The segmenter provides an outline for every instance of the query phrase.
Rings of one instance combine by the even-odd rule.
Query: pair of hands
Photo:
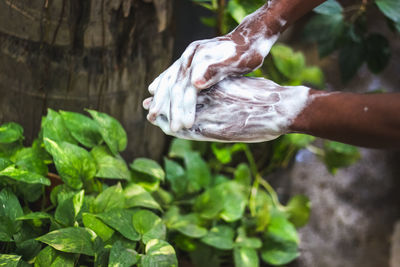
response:
[[[287,127],[291,115],[288,107],[284,107],[287,100],[282,96],[289,97],[290,88],[284,88],[270,81],[263,79],[253,79],[245,77],[233,78],[250,72],[261,66],[271,47],[278,37],[279,33],[268,28],[263,20],[265,6],[258,11],[246,17],[242,23],[232,32],[224,36],[211,39],[198,41],[191,43],[178,60],[158,77],[153,82],[149,87],[149,92],[154,96],[145,100],[143,104],[144,108],[150,110],[147,119],[154,124],[162,128],[165,133],[184,138],[200,140],[235,141],[243,141],[252,142],[270,140],[277,137],[283,133]]]

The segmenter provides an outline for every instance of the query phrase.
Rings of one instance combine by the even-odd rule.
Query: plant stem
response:
[[[252,216],[254,216],[256,211],[255,210],[255,198],[260,184],[264,187],[270,196],[274,206],[279,209],[283,209],[283,207],[280,203],[277,194],[270,184],[265,180],[264,180],[258,172],[254,157],[251,151],[247,145],[244,145],[244,151],[246,156],[249,163],[251,172],[254,178],[254,181],[251,189],[249,203],[250,212]]]
[[[225,7],[226,3],[225,0],[218,0],[217,17],[217,23],[216,27],[217,35],[219,36],[224,34],[224,19]]]

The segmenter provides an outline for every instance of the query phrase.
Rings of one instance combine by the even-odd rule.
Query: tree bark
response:
[[[173,42],[170,32],[170,24],[172,9],[172,1],[166,0],[0,0],[0,122],[14,121],[23,125],[28,143],[36,137],[40,128],[41,117],[46,114],[48,108],[77,111],[82,112],[87,108],[103,111],[117,118],[127,130],[129,143],[125,156],[129,159],[139,156],[159,157],[164,147],[165,138],[161,131],[146,122],[145,113],[140,103],[148,95],[147,86],[159,73],[169,65],[171,59]]]

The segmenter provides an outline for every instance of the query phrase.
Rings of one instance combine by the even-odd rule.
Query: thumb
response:
[[[210,87],[217,83],[227,76],[221,71],[222,66],[218,67],[217,65],[209,65],[206,70],[201,71],[196,68],[193,69],[191,83],[198,89],[202,90]]]

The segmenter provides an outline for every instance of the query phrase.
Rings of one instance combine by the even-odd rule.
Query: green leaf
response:
[[[53,205],[57,205],[66,199],[70,197],[76,193],[76,192],[78,192],[64,184],[60,184],[53,188],[53,189],[50,194],[50,200]]]
[[[217,186],[221,188],[221,200],[224,204],[224,207],[220,215],[222,219],[228,222],[232,222],[240,219],[243,215],[247,202],[247,198],[241,185],[233,181],[225,183]]]
[[[94,243],[96,235],[93,231],[87,228],[77,227],[71,227],[67,228],[64,228],[50,232],[36,239],[49,245],[57,250],[65,252],[74,253],[84,254],[90,256],[94,256],[95,252]]]
[[[1,220],[0,229],[0,241],[5,242],[13,242],[13,234],[17,232],[16,225],[15,225],[13,220],[12,220],[8,217],[1,215],[0,216],[0,222]]]
[[[117,183],[119,184],[107,188],[97,196],[94,202],[94,209],[95,213],[101,213],[106,212],[117,209],[121,209],[124,207],[125,203],[124,204],[125,198],[124,200],[123,190],[120,183]]]
[[[95,215],[99,218],[105,223],[111,227],[116,230],[129,240],[136,241],[140,240],[140,235],[135,229],[133,226],[132,222],[133,212],[129,210],[123,209],[125,210],[112,210],[105,213]]]
[[[42,125],[43,135],[43,139],[47,138],[56,142],[66,142],[70,143],[75,144],[77,143],[75,139],[72,137],[67,128],[60,114],[52,109],[48,109],[48,111],[47,115],[43,120]],[[46,150],[50,151],[49,150],[45,141],[45,144]]]
[[[127,248],[123,246],[122,242],[118,241],[112,245],[112,247],[110,253],[109,261],[108,266],[111,267],[129,267],[137,263],[139,258],[138,254],[135,250]]]
[[[358,70],[362,65],[365,59],[365,52],[363,43],[351,42],[347,42],[341,49],[339,53],[339,63],[342,81],[347,82],[354,77]]]
[[[298,148],[303,148],[305,147],[315,140],[315,137],[314,137],[310,135],[300,134],[289,134],[284,136],[285,142],[290,143],[290,144],[295,146]]]
[[[17,267],[19,262],[21,258],[22,257],[18,255],[4,254],[0,254],[0,266],[11,267]]]
[[[188,181],[188,192],[192,193],[208,187],[211,181],[211,174],[207,163],[203,160],[198,152],[193,152],[189,151],[184,154],[184,159],[186,170],[186,174]]]
[[[144,158],[136,158],[133,163],[130,164],[132,171],[132,180],[136,183],[142,186],[150,191],[154,191],[158,189],[160,181],[163,181],[165,177],[165,173],[159,164],[153,160]]]
[[[17,222],[16,219],[21,216],[23,216],[23,211],[17,197],[11,191],[5,188],[0,191],[0,221],[3,223],[0,223],[0,241],[10,241],[12,235],[18,231],[21,224],[21,222]]]
[[[400,2],[397,0],[376,0],[375,2],[378,7],[385,15],[386,16],[395,22],[398,23],[400,22]]]
[[[255,249],[245,247],[242,247],[238,248],[234,248],[234,259],[235,267],[258,267],[259,265],[259,260],[257,252]]]
[[[16,220],[36,220],[49,219],[53,217],[49,214],[45,212],[33,212],[26,214],[17,218]]]
[[[226,164],[232,161],[232,154],[231,147],[218,143],[212,143],[211,147],[214,155],[215,155],[219,162],[221,162],[222,164]]]
[[[0,143],[12,143],[16,141],[24,139],[23,138],[23,130],[22,126],[18,124],[13,122],[8,122],[10,123],[5,123],[0,126]]]
[[[244,18],[248,15],[245,9],[240,3],[238,0],[232,0],[228,2],[227,10],[232,17],[238,24],[241,23]]]
[[[18,240],[18,238],[14,238],[16,241],[16,246],[15,253],[19,255],[21,255],[24,260],[29,261],[36,257],[36,255],[40,252],[41,248],[42,247],[40,242],[39,242],[34,239]]]
[[[328,15],[341,14],[343,10],[342,6],[335,0],[330,0],[326,1],[314,9],[313,11],[320,14]]]
[[[74,138],[80,143],[85,146],[90,148],[94,147],[99,144],[102,140],[98,127],[98,124],[91,119],[79,113],[66,111],[59,111],[64,122],[69,131]]]
[[[235,241],[235,246],[240,247],[244,247],[249,248],[258,249],[262,247],[262,243],[260,239],[256,237],[248,237],[246,233],[246,231],[244,227],[239,227],[238,230],[238,235]]]
[[[202,218],[211,219],[215,218],[219,216],[224,220],[228,222],[232,222],[237,220],[241,218],[244,212],[246,206],[247,200],[245,189],[238,183],[234,181],[229,181],[217,185],[207,190],[196,199],[194,207],[194,210],[200,214]]]
[[[48,170],[43,153],[47,153],[41,149],[36,145],[29,148],[24,148],[20,150],[16,153],[15,158],[16,166],[19,168],[45,176],[48,172]]]
[[[178,207],[173,206],[164,214],[164,219],[168,228],[176,230],[185,235],[190,237],[197,238],[204,237],[207,233],[207,229],[199,225],[200,221],[198,214],[193,213],[185,215],[180,215]]]
[[[290,47],[281,44],[277,44],[272,47],[270,52],[272,56],[274,62],[277,68],[282,74],[291,79],[297,79],[300,77],[305,66],[305,60],[304,55],[300,52],[294,52]]]
[[[150,159],[144,158],[138,158],[134,160],[134,161],[130,166],[132,170],[136,171],[140,173],[146,174],[158,180],[163,181],[165,177],[165,174],[163,170],[159,164],[155,161]]]
[[[35,260],[35,267],[45,267],[54,266],[73,267],[75,266],[76,256],[72,254],[64,253],[56,250],[49,246],[46,246],[45,248],[40,251]]]
[[[13,162],[8,159],[4,158],[1,158],[0,156],[0,171],[4,170],[6,168],[11,165],[13,165]]]
[[[47,150],[53,157],[56,168],[63,181],[69,186],[75,189],[80,189],[85,181],[92,179],[96,173],[96,165],[94,160],[90,153],[84,149],[78,146],[65,142],[58,143],[52,140],[45,138],[44,141],[46,145]]]
[[[183,158],[186,152],[191,151],[192,151],[192,142],[189,140],[175,138],[171,143],[171,144],[168,156],[174,158],[174,157]]]
[[[178,263],[175,252],[174,248],[170,244],[165,241],[156,239],[151,239],[146,245],[146,253],[141,259],[141,265],[144,267],[162,267],[166,266],[171,267],[177,267]]]
[[[249,166],[245,163],[240,163],[235,170],[234,175],[234,180],[240,184],[241,184],[246,187],[249,187],[251,183],[252,175],[251,177],[251,172]]]
[[[258,232],[264,232],[271,219],[271,212],[273,208],[273,204],[270,196],[263,190],[259,189],[256,194],[255,201],[255,209],[256,229],[254,229]]]
[[[15,157],[16,152],[22,148],[23,148],[22,143],[22,141],[15,141],[17,142],[9,143],[0,143],[0,157],[4,158],[8,158],[13,160],[14,155]]]
[[[357,161],[360,157],[359,151],[356,147],[338,142],[330,141],[325,141],[324,146],[325,154],[323,159],[326,166],[331,173],[335,174],[338,168],[346,167],[352,164]]]
[[[145,190],[144,188],[139,185],[135,184],[130,184],[124,189],[123,193],[125,198],[125,208],[140,207],[162,210],[160,206],[155,200],[150,193]]]
[[[120,155],[114,156],[110,153],[106,147],[102,146],[97,146],[92,149],[90,153],[94,158],[97,164],[97,170],[96,177],[112,179],[119,179],[130,180],[130,172],[125,161]]]
[[[166,175],[166,180],[170,183],[172,191],[178,195],[182,195],[186,192],[187,184],[188,180],[186,178],[185,171],[181,165],[173,161],[166,158],[164,158],[164,162]]]
[[[83,213],[82,216],[83,223],[85,227],[90,229],[94,231],[103,241],[106,241],[110,239],[114,233],[114,230],[109,227],[105,224],[93,214],[87,213]]]
[[[233,248],[233,245],[234,231],[231,227],[223,225],[219,225],[214,227],[210,229],[206,236],[204,236],[201,240],[201,241],[210,246],[223,250],[229,250]]]
[[[14,168],[16,167],[12,165],[0,171],[0,176],[6,176],[14,180],[31,184],[39,184],[50,185],[50,180],[46,178],[39,174],[30,172],[25,170],[18,169]]]
[[[326,56],[333,52],[336,48],[336,44],[342,33],[344,28],[343,14],[336,14],[334,15],[317,15],[312,18],[307,24],[304,28],[303,34],[303,38],[307,41],[312,42],[318,42],[318,47],[320,57]]]
[[[146,210],[139,210],[133,214],[133,219],[132,219],[134,227],[141,236],[142,240],[145,244],[152,239],[165,239],[166,233],[166,228],[160,217],[150,211]]]
[[[102,137],[112,153],[116,155],[121,151],[125,150],[127,145],[127,135],[124,129],[120,123],[114,118],[104,113],[99,112],[94,110],[86,110],[98,124],[98,128]]]
[[[217,218],[220,213],[224,208],[224,203],[225,202],[221,201],[220,195],[220,191],[218,188],[214,187],[207,190],[196,198],[195,203],[193,208],[195,212],[198,212],[202,218],[208,219],[212,219]]]
[[[81,190],[81,191],[72,195],[71,194],[68,198],[61,200],[60,198],[58,201],[58,205],[55,212],[55,220],[59,223],[65,226],[74,226],[77,216],[79,213],[82,207],[84,198],[84,190]]]
[[[176,247],[184,251],[191,252],[196,251],[199,243],[194,239],[182,234],[177,233],[179,234],[175,235],[174,242],[175,247]]]
[[[369,70],[374,73],[379,73],[383,71],[388,64],[391,56],[391,53],[388,40],[384,36],[380,34],[371,34],[367,37],[365,41],[366,45],[366,58]]]
[[[201,23],[209,27],[216,27],[217,23],[216,18],[214,17],[202,17],[204,16],[200,17],[200,19]]]
[[[310,214],[311,209],[311,205],[310,201],[306,196],[302,195],[296,195],[290,199],[286,207],[286,211],[289,216],[289,221],[296,227],[302,227],[308,222]]]
[[[264,236],[264,244],[261,250],[261,256],[264,261],[272,265],[281,265],[286,264],[290,262],[299,256],[298,247],[299,239],[295,227],[287,220],[283,214],[276,212],[272,216],[270,222],[268,226],[268,230]]]
[[[303,69],[300,75],[300,78],[303,84],[304,83],[310,84],[312,85],[319,88],[323,88],[324,84],[324,75],[322,71],[319,67],[314,67],[308,67]]]
[[[41,184],[32,184],[21,182],[22,183],[17,183],[17,189],[18,195],[22,197],[25,200],[29,202],[34,202],[38,200],[42,195],[43,185]]]

